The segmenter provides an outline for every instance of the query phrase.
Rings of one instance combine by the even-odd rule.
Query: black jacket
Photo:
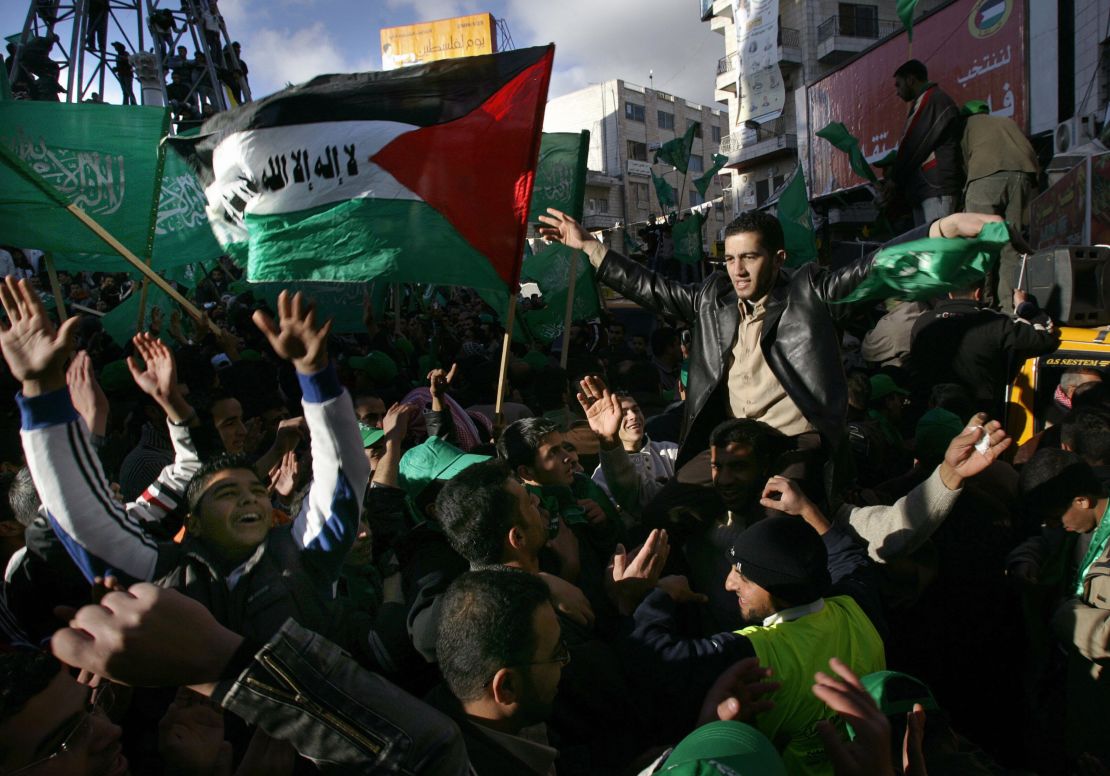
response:
[[[760,344],[769,367],[798,408],[833,448],[839,447],[846,434],[847,387],[840,356],[840,333],[835,321],[849,313],[850,306],[834,303],[850,294],[869,273],[874,254],[834,271],[810,263],[794,270],[782,270],[768,296]],[[680,467],[707,447],[711,430],[727,417],[727,374],[730,357],[739,332],[738,296],[725,271],[714,272],[698,285],[674,282],[610,250],[599,267],[598,279],[643,307],[679,319],[693,328],[682,440],[676,466]],[[900,242],[925,236],[925,226],[896,239]]]
[[[988,309],[972,299],[944,299],[918,318],[912,329],[909,363],[912,389],[916,400],[924,402],[934,384],[957,383],[966,388],[978,411],[986,411],[994,418],[1001,418],[1003,392],[1026,359],[1050,353],[1059,346],[1058,334],[1047,330],[1048,318],[1027,301],[1019,310],[1025,317],[1012,318],[1006,314]]]

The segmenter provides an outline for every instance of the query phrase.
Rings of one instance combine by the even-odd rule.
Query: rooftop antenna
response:
[[[653,90],[654,90],[653,81],[653,69],[649,69],[649,87]]]

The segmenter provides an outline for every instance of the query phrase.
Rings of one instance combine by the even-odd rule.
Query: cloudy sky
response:
[[[421,0],[219,0],[230,34],[243,43],[243,55],[250,68],[252,90],[256,97],[322,73],[380,69],[379,30],[383,27],[485,11],[507,21],[516,48],[556,42],[556,68],[550,91],[552,98],[592,83],[618,78],[647,85],[649,69],[654,71],[654,88],[714,107],[713,96],[716,62],[724,53],[723,38],[699,20],[699,0]],[[30,0],[6,0],[0,4],[0,30],[5,36],[20,30]],[[176,8],[177,2],[163,0],[161,5]]]

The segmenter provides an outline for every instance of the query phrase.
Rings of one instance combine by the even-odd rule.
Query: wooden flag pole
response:
[[[65,305],[60,284],[52,256],[51,252],[45,252],[43,256],[46,266],[52,293],[55,299],[55,303],[59,318],[59,324],[63,323],[69,318]]]
[[[560,358],[560,367],[566,370],[567,364],[571,330],[573,319],[573,310],[575,295],[575,289],[579,258],[578,251],[574,251],[571,260],[568,264],[570,275],[568,282],[568,297],[565,311]]]
[[[148,266],[99,224],[80,208],[71,203],[65,207],[87,227],[114,249],[146,278],[157,286],[175,301],[191,316],[199,322],[202,317],[202,313],[194,304],[181,294],[170,284]],[[215,323],[210,321],[209,325],[212,331],[218,336],[222,334],[222,330]]]
[[[144,277],[141,288],[137,313],[136,330],[138,332],[144,331],[144,323],[149,285],[149,279]]]
[[[503,407],[507,377],[507,370],[515,320],[515,312],[517,296],[517,292],[511,292],[509,302],[506,324],[506,328],[503,340],[496,398],[494,428],[495,426],[495,437],[499,436],[500,430],[503,426]]]

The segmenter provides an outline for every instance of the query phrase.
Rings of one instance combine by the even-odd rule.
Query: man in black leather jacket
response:
[[[796,269],[783,269],[787,258],[781,227],[774,217],[754,211],[743,214],[726,227],[724,272],[716,271],[699,284],[683,284],[668,279],[608,249],[568,215],[549,208],[550,215],[541,216],[543,237],[586,251],[600,281],[645,308],[677,318],[693,328],[683,434],[676,466],[681,467],[707,449],[710,430],[727,417],[753,417],[795,438],[799,448],[813,451],[815,440],[823,453],[834,460],[846,437],[847,388],[840,357],[838,320],[848,308],[835,302],[849,295],[869,273],[874,254],[834,271],[812,262]],[[896,242],[929,237],[968,237],[977,236],[983,224],[1000,218],[976,214],[954,214],[901,236]],[[810,476],[819,458],[811,457],[809,471],[792,473],[795,479]],[[824,488],[832,491],[831,470],[826,466]],[[758,351],[744,344],[758,342]]]

